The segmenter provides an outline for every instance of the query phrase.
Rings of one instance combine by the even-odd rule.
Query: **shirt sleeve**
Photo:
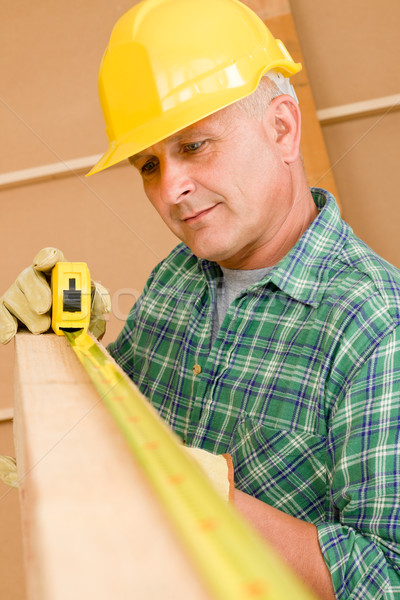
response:
[[[333,522],[317,524],[321,549],[332,577],[336,597],[341,599],[388,600],[400,597],[400,362],[400,332],[398,328],[385,337],[359,371],[336,406],[332,417],[328,449],[328,483]]]

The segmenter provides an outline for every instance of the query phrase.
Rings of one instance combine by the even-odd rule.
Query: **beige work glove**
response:
[[[32,265],[23,270],[15,281],[0,299],[0,343],[6,344],[13,338],[17,331],[19,322],[23,323],[32,333],[39,334],[48,330],[51,325],[51,313],[52,297],[50,285],[51,271],[57,262],[62,262],[66,260],[62,252],[57,248],[44,248],[35,256]],[[92,281],[92,308],[89,329],[97,338],[104,334],[106,325],[104,314],[111,311],[111,303],[109,293],[101,284]]]
[[[232,458],[229,454],[213,454],[203,449],[184,446],[184,450],[197,462],[211,482],[216,491],[226,501],[233,501],[234,487],[234,470]]]
[[[0,456],[0,480],[10,487],[18,488],[18,477],[17,472],[16,459],[12,457],[8,456]]]

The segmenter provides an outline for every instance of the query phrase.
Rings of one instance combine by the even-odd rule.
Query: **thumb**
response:
[[[32,266],[35,269],[46,273],[51,271],[57,262],[65,262],[66,260],[62,251],[56,248],[51,247],[47,247],[40,250],[34,258]]]

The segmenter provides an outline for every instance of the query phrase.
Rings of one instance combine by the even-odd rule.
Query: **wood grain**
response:
[[[29,600],[63,600],[95,598],[101,600],[116,598],[204,600],[208,597],[168,524],[161,508],[149,489],[126,444],[65,338],[50,334],[37,336],[21,332],[16,339],[16,374],[15,431],[27,583]]]

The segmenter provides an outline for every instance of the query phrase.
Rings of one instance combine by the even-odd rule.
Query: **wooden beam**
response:
[[[89,171],[92,166],[97,162],[102,155],[101,154],[78,158],[68,161],[63,161],[31,168],[0,174],[0,188],[5,189],[21,185],[26,185],[35,182],[84,173]]]
[[[283,14],[287,14],[290,10],[289,0],[245,0],[244,3],[255,12],[256,12],[261,19],[266,19],[273,18],[279,16]]]
[[[34,336],[28,333],[18,333],[16,340],[16,392],[14,421],[28,593],[29,600],[69,600],[74,597],[102,600],[117,598],[192,600],[205,600],[209,598],[164,516],[163,511],[149,489],[124,440],[66,340],[53,334]]]
[[[317,115],[321,125],[327,125],[357,118],[361,118],[370,116],[383,114],[400,109],[400,94],[394,95],[357,102],[318,110]]]
[[[14,409],[12,408],[3,408],[5,409],[0,409],[0,422],[5,422],[10,421],[13,419],[14,413]]]
[[[93,155],[31,168],[0,174],[0,189],[4,189],[71,175],[77,175],[88,172],[93,165],[101,158],[101,154]],[[361,118],[393,111],[400,110],[400,93],[389,96],[382,97],[316,110],[316,116],[320,126],[324,126],[357,118]],[[294,80],[296,90],[304,100],[304,94],[300,89],[305,83]],[[307,113],[310,109],[310,100],[305,99]],[[303,125],[303,137],[307,136],[307,125]],[[310,117],[306,114],[306,123]],[[309,86],[308,82],[304,85]]]
[[[322,133],[321,127],[319,123],[306,68],[304,58],[302,54],[293,18],[289,9],[288,13],[271,18],[265,19],[265,23],[270,29],[274,36],[282,40],[294,60],[302,63],[303,69],[296,75],[292,79],[299,101],[302,114],[302,135],[301,146],[305,169],[309,185],[324,188],[331,192],[338,200],[338,193]]]

